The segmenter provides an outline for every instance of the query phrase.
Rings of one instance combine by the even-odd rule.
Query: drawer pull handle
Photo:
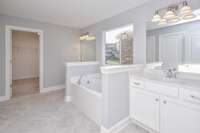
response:
[[[189,95],[192,96],[190,97],[196,100],[200,100],[200,98],[193,95]]]
[[[134,82],[135,85],[140,85],[140,83],[138,82]]]

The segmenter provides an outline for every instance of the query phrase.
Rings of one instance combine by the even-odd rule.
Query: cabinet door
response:
[[[159,96],[148,92],[137,89],[136,88],[134,93],[133,110],[133,115],[136,120],[149,127],[157,131],[159,130]]]
[[[161,105],[161,109],[160,129],[161,133],[200,133],[200,110],[197,106],[193,106],[188,104],[185,104],[174,100],[166,99],[165,97],[165,100],[162,100]]]

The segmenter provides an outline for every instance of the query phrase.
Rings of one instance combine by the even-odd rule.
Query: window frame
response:
[[[134,24],[132,23],[128,24],[125,24],[127,25],[120,26],[113,28],[112,28],[108,30],[103,31],[102,34],[102,42],[101,57],[101,61],[103,66],[114,66],[123,65],[127,65],[127,64],[121,64],[121,57],[120,60],[120,64],[115,65],[107,64],[106,63],[106,56],[105,58],[106,54],[106,48],[105,50],[106,46],[106,33],[114,30],[120,29],[125,27],[132,26],[133,28],[133,37],[134,35]],[[134,49],[134,40],[132,43]],[[120,58],[121,56],[121,51],[120,53]],[[132,65],[133,64],[129,64],[128,65]],[[133,55],[135,54],[133,53],[132,53]],[[134,50],[133,51],[134,53]],[[133,57],[134,59],[134,56]]]

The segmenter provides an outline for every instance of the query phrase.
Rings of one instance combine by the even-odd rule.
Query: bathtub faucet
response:
[[[84,74],[81,74],[78,80],[78,84],[81,85],[82,78],[85,76],[86,77],[88,75]]]

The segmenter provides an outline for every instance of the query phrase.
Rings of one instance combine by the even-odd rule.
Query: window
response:
[[[109,31],[106,32],[105,37],[106,37],[105,42],[105,64],[108,65],[113,65],[128,64],[132,64],[133,62],[133,25],[128,25],[130,26],[127,26],[120,28]]]

